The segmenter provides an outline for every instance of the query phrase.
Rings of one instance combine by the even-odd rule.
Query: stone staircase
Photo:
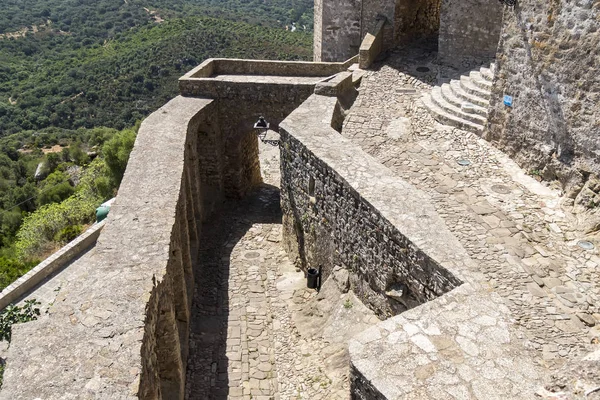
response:
[[[464,75],[457,79],[433,88],[430,93],[425,94],[422,98],[423,103],[437,121],[441,123],[479,134],[483,132],[487,121],[489,102],[494,74],[494,63],[489,68],[483,67],[478,71],[471,71],[468,76]]]

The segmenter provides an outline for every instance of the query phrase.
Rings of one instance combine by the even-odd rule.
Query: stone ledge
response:
[[[350,341],[349,348],[353,373],[352,382],[355,399],[368,399],[366,387],[377,392],[381,399],[417,399],[468,398],[484,400],[532,398],[546,372],[534,362],[534,358],[523,346],[523,336],[512,328],[510,312],[498,295],[474,290],[468,283],[439,298],[384,321],[358,335]]]
[[[93,225],[82,234],[62,248],[47,258],[3,290],[0,294],[0,309],[3,309],[12,303],[15,303],[46,278],[86,251],[95,244],[106,221],[102,221]]]
[[[344,62],[316,62],[294,61],[256,60],[237,59],[215,58],[207,59],[198,66],[184,75],[180,80],[185,80],[191,78],[209,78],[215,75],[261,75],[284,76],[303,76],[307,77],[312,76],[317,77],[333,75],[347,69],[356,62],[357,57],[353,57]]]

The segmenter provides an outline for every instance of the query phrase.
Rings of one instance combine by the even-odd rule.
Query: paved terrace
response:
[[[542,185],[489,143],[471,133],[441,125],[433,120],[420,101],[422,94],[431,90],[439,74],[448,75],[435,62],[435,51],[428,51],[426,45],[418,49],[396,49],[385,62],[376,65],[364,75],[359,95],[346,119],[341,133],[391,170],[395,174],[426,193],[451,232],[456,236],[471,258],[477,262],[491,290],[501,296],[510,311],[512,323],[524,336],[526,347],[532,350],[536,362],[549,377],[562,366],[598,348],[600,313],[600,260],[598,249],[584,250],[576,244],[583,239],[596,241],[577,229],[576,219],[570,212],[569,204],[552,185]],[[488,387],[478,393],[478,398],[494,398],[501,385]],[[477,352],[479,333],[473,331],[472,342],[462,348],[468,352]],[[557,373],[553,382],[565,383],[566,378]],[[468,398],[471,394],[452,393],[455,398]],[[470,166],[460,166],[458,160],[469,160]],[[429,72],[419,72],[416,67],[427,67]],[[506,376],[489,376],[496,382]],[[595,379],[599,382],[596,370]]]

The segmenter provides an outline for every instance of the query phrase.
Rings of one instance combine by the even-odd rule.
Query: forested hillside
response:
[[[208,57],[229,57],[298,60],[311,58],[312,0],[3,0],[0,20],[0,289],[25,272],[36,262],[77,235],[93,220],[95,207],[115,194],[132,146],[139,121],[177,94],[177,78]]]
[[[295,32],[287,31],[273,17],[305,19],[307,14],[290,13],[294,8],[285,11],[282,0],[276,1],[269,6],[250,3],[223,2],[222,18],[195,16],[215,12],[218,6],[209,1],[157,0],[146,2],[138,0],[106,0],[102,1],[80,0],[30,0],[32,7],[22,8],[23,1],[10,0],[0,16],[0,32],[4,34],[0,44],[0,136],[26,129],[41,129],[51,126],[67,128],[106,126],[121,128],[129,126],[162,104],[176,93],[177,78],[207,57],[238,57],[294,60],[310,58],[310,32],[300,29]],[[260,20],[263,26],[235,20]]]

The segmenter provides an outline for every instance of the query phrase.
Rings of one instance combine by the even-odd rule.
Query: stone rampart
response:
[[[490,103],[487,138],[497,144],[523,167],[541,174],[547,179],[559,179],[565,187],[568,194],[575,197],[589,176],[600,174],[600,108],[600,76],[597,71],[598,59],[600,55],[600,33],[597,28],[600,17],[600,3],[590,1],[573,2],[562,0],[548,1],[534,0],[519,0],[517,7],[506,9],[496,65],[496,75]],[[503,95],[512,96],[512,108],[503,103]],[[590,192],[591,199],[596,195]]]
[[[258,162],[258,148],[253,126],[260,116],[264,116],[275,130],[280,122],[313,93],[316,85],[322,81],[328,81],[334,75],[358,61],[356,56],[342,63],[281,62],[273,61],[249,60],[209,59],[182,77],[179,82],[181,95],[187,96],[214,98],[218,105],[219,132],[217,136],[204,138],[203,143],[210,144],[210,148],[202,148],[207,157],[214,156],[205,166],[210,175],[214,178],[218,176],[225,194],[231,197],[242,197],[261,180]],[[220,187],[217,183],[213,183],[213,187]]]
[[[323,265],[324,281],[329,275],[331,266],[338,265],[349,270],[351,289],[382,318],[391,317],[357,335],[349,344],[351,363],[351,398],[363,400],[413,398],[418,399],[447,398],[502,399],[532,397],[543,376],[531,353],[525,347],[524,335],[512,324],[510,312],[499,296],[488,289],[476,265],[436,213],[424,194],[399,178],[333,129],[339,108],[334,97],[313,95],[281,124],[282,144],[282,200],[284,243],[291,256],[296,256],[304,268]]]
[[[177,97],[146,119],[141,127],[117,198],[92,254],[85,265],[72,264],[79,273],[63,285],[48,315],[30,323],[15,326],[0,399],[135,399],[183,398],[190,305],[193,288],[192,266],[198,243],[200,223],[203,213],[202,178],[199,174],[198,133],[214,122],[216,104],[211,100]]]
[[[499,0],[445,0],[441,2],[438,54],[440,62],[462,70],[471,69],[472,66],[491,62],[495,57],[503,21],[503,11],[504,7]]]

